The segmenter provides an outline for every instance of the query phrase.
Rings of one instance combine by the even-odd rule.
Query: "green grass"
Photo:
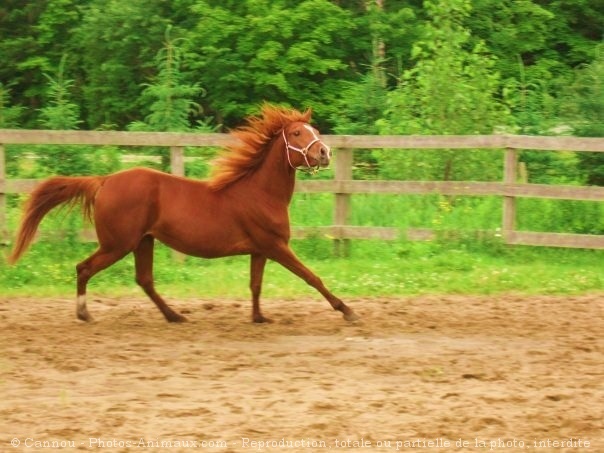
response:
[[[332,242],[322,239],[293,241],[293,247],[304,262],[319,275],[331,290],[342,297],[381,297],[426,294],[487,294],[510,293],[535,294],[572,294],[604,291],[604,251],[503,246],[495,242],[395,242],[353,241],[350,258],[332,258],[331,253]],[[248,298],[249,264],[248,256],[208,260],[187,257],[183,262],[176,261],[167,247],[159,246],[156,251],[156,280],[158,291],[169,297],[227,298]],[[75,292],[75,264],[94,251],[95,245],[65,241],[58,243],[36,243],[16,266],[7,266],[4,260],[0,260],[0,293],[6,296],[45,296],[70,295]],[[144,294],[134,283],[133,260],[130,256],[96,276],[89,285],[89,293],[108,296],[127,296]],[[265,298],[319,297],[315,291],[276,263],[269,263],[266,270],[263,292]]]
[[[410,242],[353,241],[349,258],[334,258],[332,241],[320,238],[293,241],[292,246],[304,262],[320,276],[329,288],[342,297],[369,297],[427,294],[494,294],[508,292],[531,294],[567,294],[604,291],[604,251],[507,246],[495,239],[479,240],[462,232],[469,230],[497,230],[501,224],[501,199],[497,197],[462,197],[453,199],[440,196],[355,195],[352,199],[351,224],[424,228],[462,231],[454,241]],[[60,240],[36,243],[16,266],[8,267],[0,248],[0,295],[69,295],[75,293],[75,265],[93,252],[95,245],[79,243],[74,233]],[[174,260],[171,251],[160,245],[156,249],[155,277],[159,292],[171,297],[249,298],[249,257],[240,257],[206,260],[188,257],[182,262]],[[604,234],[604,203],[545,200],[519,200],[518,222],[521,229],[537,231],[555,231]],[[129,256],[92,279],[88,290],[93,294],[116,296],[143,294],[134,283],[133,259]],[[328,194],[296,194],[290,208],[292,225],[299,226],[332,224],[333,196]],[[276,263],[269,263],[266,270],[263,294],[267,298],[314,297],[316,292]],[[68,214],[60,211],[51,213],[42,223],[41,231],[47,235],[58,229],[76,231],[83,225],[78,211]],[[19,216],[17,197],[9,197],[8,229],[16,229]]]
[[[451,197],[439,195],[397,195],[375,194],[355,194],[351,199],[351,209],[350,224],[364,226],[390,226],[402,228],[428,228],[444,230],[497,230],[501,228],[502,220],[502,198],[493,196],[477,197]],[[518,198],[517,203],[517,219],[518,229],[527,231],[590,234],[604,234],[604,203],[595,201],[582,201]],[[297,193],[293,199],[290,211],[292,224],[302,226],[328,225],[332,223],[334,201],[332,194]]]

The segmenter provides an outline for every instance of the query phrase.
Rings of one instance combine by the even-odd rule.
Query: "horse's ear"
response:
[[[311,122],[312,114],[312,109],[313,108],[309,107],[303,112],[303,121],[309,123]]]

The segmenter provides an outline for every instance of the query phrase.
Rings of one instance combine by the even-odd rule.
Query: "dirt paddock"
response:
[[[173,301],[171,305],[187,315],[191,321],[181,325],[167,324],[148,299],[99,299],[88,301],[95,322],[87,325],[76,320],[73,299],[0,298],[0,451],[256,451],[469,451],[604,451],[604,293],[578,296],[429,296],[387,299],[382,298],[349,300],[363,321],[349,325],[322,300],[264,301],[264,314],[274,319],[274,324],[251,325],[248,301],[187,300]]]

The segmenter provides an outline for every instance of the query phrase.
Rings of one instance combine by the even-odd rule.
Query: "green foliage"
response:
[[[197,1],[191,10],[200,20],[187,35],[187,51],[197,57],[192,66],[208,91],[207,100],[221,123],[230,124],[255,110],[261,101],[287,102],[300,108],[312,106],[319,116],[324,116],[330,111],[339,89],[339,78],[345,74],[346,66],[343,61],[346,40],[351,39],[354,26],[347,11],[328,0],[306,0],[299,2],[242,0],[238,2]]]
[[[526,67],[521,58],[518,56],[518,78],[509,78],[503,83],[502,96],[512,112],[511,131],[523,134],[542,134],[552,127],[556,126],[559,121],[556,115],[556,102],[551,93],[551,81],[541,75],[537,76],[533,79],[528,79]]]
[[[566,96],[563,101],[564,116],[573,126],[575,133],[580,136],[595,137],[604,137],[604,43],[595,48],[595,57],[593,62],[576,70],[574,81],[566,90]],[[604,153],[581,153],[577,156],[579,169],[583,174],[587,184],[604,186]]]
[[[384,118],[377,122],[381,133],[398,134],[488,134],[507,122],[507,109],[495,98],[499,88],[498,74],[492,70],[496,59],[486,49],[483,42],[472,40],[471,32],[463,26],[463,21],[470,13],[471,5],[468,0],[424,2],[431,20],[425,24],[421,40],[414,45],[413,52],[416,63],[413,68],[404,72],[396,89],[388,93]],[[410,153],[394,153],[386,151],[378,154],[381,175],[386,178],[407,179],[469,180],[478,178],[490,180],[499,177],[501,162],[497,153],[476,151],[471,153],[451,150],[440,150],[436,152]]]
[[[417,67],[419,53],[434,52],[450,23],[458,24],[451,48],[466,54],[476,47],[477,59],[485,58],[487,76],[499,74],[513,113],[526,116],[515,124],[523,130],[537,131],[540,121],[555,122],[556,103],[563,87],[572,80],[574,69],[592,62],[594,46],[601,41],[604,23],[600,4],[591,0],[540,1],[534,0],[479,0],[450,2],[391,0],[378,1],[280,0],[276,1],[158,0],[80,0],[28,1],[6,0],[0,7],[0,61],[11,63],[0,66],[0,82],[12,89],[12,104],[26,107],[21,116],[24,127],[37,126],[47,90],[44,74],[53,73],[63,55],[70,55],[73,103],[78,106],[83,128],[123,128],[132,123],[145,120],[158,95],[142,96],[142,87],[157,72],[153,57],[162,49],[165,28],[171,27],[174,40],[182,40],[182,61],[187,63],[179,85],[204,87],[207,92],[184,96],[203,107],[205,113],[214,117],[214,125],[235,126],[261,102],[267,100],[301,108],[313,106],[317,124],[324,129],[367,126],[369,132],[381,115],[375,116],[367,77],[371,75],[387,91]],[[489,76],[484,82],[496,101],[504,93],[491,91]],[[368,114],[354,104],[369,105]],[[191,127],[198,118],[189,117]],[[434,19],[437,9],[442,19]],[[421,70],[431,70],[425,62]],[[533,99],[523,102],[529,93]],[[523,76],[518,70],[521,61]]]
[[[556,15],[540,2],[521,0],[472,0],[473,13],[464,20],[466,24],[477,38],[485,42],[488,48],[499,57],[495,64],[496,69],[501,73],[504,80],[515,80],[518,76],[517,67],[518,59],[526,66],[530,61],[528,78],[532,80],[540,80],[546,73],[547,58],[542,61],[540,57],[543,50],[547,48],[553,23],[556,19]]]
[[[177,44],[179,40],[175,40],[170,37],[171,27],[167,27],[165,34],[164,46],[157,54],[155,60],[157,74],[154,78],[152,83],[143,84],[144,89],[141,95],[141,104],[148,105],[150,113],[145,117],[145,121],[137,121],[130,124],[128,128],[133,131],[184,132],[188,131],[211,132],[215,129],[209,123],[209,119],[195,119],[195,127],[191,126],[193,118],[198,117],[202,112],[201,106],[192,100],[203,91],[199,84],[188,84],[184,82],[182,69],[184,56],[183,52]],[[163,148],[152,150],[147,150],[162,157],[162,167],[165,171],[169,166],[169,151]],[[211,150],[199,150],[206,157]]]
[[[383,114],[383,109],[386,102],[388,92],[385,86],[381,82],[376,70],[374,70],[362,76],[361,80],[357,82],[347,82],[343,84],[342,90],[342,98],[339,103],[339,107],[333,115],[332,119],[335,125],[334,132],[341,134],[377,134],[379,131],[376,124]]]
[[[572,121],[577,134],[581,136],[604,136],[604,44],[600,44],[595,49],[595,56],[592,62],[580,68],[575,71],[575,77],[573,82],[566,91],[566,101],[563,105],[565,109],[566,118]]]
[[[19,118],[23,109],[18,106],[10,106],[10,89],[6,86],[0,82],[0,128],[13,128],[17,126]]]
[[[522,230],[566,233],[589,234],[600,235],[604,234],[604,203],[599,202],[560,200],[519,199],[517,207],[519,213],[518,228]]]
[[[390,93],[384,119],[380,125],[384,132],[410,134],[469,134],[492,133],[495,127],[506,123],[505,108],[496,101],[495,95],[499,88],[498,74],[492,70],[496,59],[486,48],[483,42],[471,42],[471,31],[463,27],[463,19],[470,13],[470,2],[466,0],[450,1],[424,2],[431,19],[425,26],[421,38],[413,48],[413,56],[416,62],[413,68],[404,72],[396,90]]]
[[[183,82],[183,75],[181,69],[183,62],[183,53],[177,45],[177,40],[170,39],[170,26],[166,31],[166,39],[163,48],[158,52],[155,61],[158,72],[153,83],[142,84],[145,88],[141,96],[141,104],[149,106],[150,113],[145,119],[145,123],[135,122],[130,125],[130,130],[147,130],[154,131],[175,132],[191,130],[190,123],[190,117],[195,116],[199,113],[200,107],[192,99],[199,94],[202,90],[198,84],[188,84]]]
[[[23,171],[30,177],[43,177],[53,175],[75,175],[106,174],[119,169],[119,151],[116,147],[68,146],[50,145],[44,147],[43,152],[37,152],[38,158],[34,165]],[[67,55],[62,57],[55,75],[44,74],[48,81],[48,101],[46,106],[40,109],[40,122],[44,128],[55,130],[67,130],[76,129],[81,122],[79,118],[80,114],[78,105],[72,101],[73,80],[66,78],[66,69]],[[11,156],[18,159],[24,150],[21,148],[21,153],[17,153]]]
[[[125,2],[118,0],[94,0],[82,2],[81,8],[82,18],[73,31],[72,39],[80,54],[82,76],[87,82],[81,86],[81,103],[87,115],[87,127],[94,128],[107,124],[123,127],[136,120],[142,120],[145,116],[140,112],[147,107],[138,103],[141,87],[152,73],[154,57],[161,47],[165,29],[170,21],[164,10],[164,2],[157,0],[132,0]]]
[[[70,92],[73,86],[73,80],[65,78],[67,56],[64,55],[54,76],[45,73],[44,75],[48,81],[47,105],[40,109],[40,122],[44,128],[55,130],[75,130],[80,122],[78,105],[72,102]],[[60,146],[54,145],[45,147],[45,151],[39,155],[39,163],[43,173],[65,175],[75,175],[88,174],[90,166],[90,160],[81,147],[73,146]]]
[[[55,78],[45,72],[44,75],[48,81],[48,98],[47,105],[40,109],[40,122],[45,128],[55,130],[69,130],[76,129],[80,122],[78,105],[70,100],[70,90],[73,86],[73,80],[65,79],[65,67],[67,59],[65,54],[61,60]]]
[[[78,7],[84,0],[55,0],[51,2],[39,0],[25,2],[17,0],[5,0],[0,6],[0,60],[0,81],[13,87],[15,104],[25,107],[22,113],[23,125],[32,128],[39,125],[39,108],[47,93],[47,81],[43,74],[52,72],[64,54],[73,54],[73,37],[70,33],[77,25],[79,18]]]

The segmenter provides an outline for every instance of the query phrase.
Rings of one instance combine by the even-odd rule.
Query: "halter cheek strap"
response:
[[[300,167],[296,167],[292,164],[290,154],[290,150],[301,153],[303,156],[307,167],[310,171],[314,173],[318,171],[319,165],[316,167],[312,167],[309,162],[307,157],[309,149],[313,145],[318,142],[322,143],[327,150],[329,156],[330,148],[324,144],[316,134],[313,128],[310,125],[306,124],[303,126],[312,133],[313,138],[305,147],[301,148],[296,147],[290,144],[287,139],[284,128],[282,132],[283,137],[286,148],[286,152],[288,160],[290,167],[296,169],[300,169]]]

